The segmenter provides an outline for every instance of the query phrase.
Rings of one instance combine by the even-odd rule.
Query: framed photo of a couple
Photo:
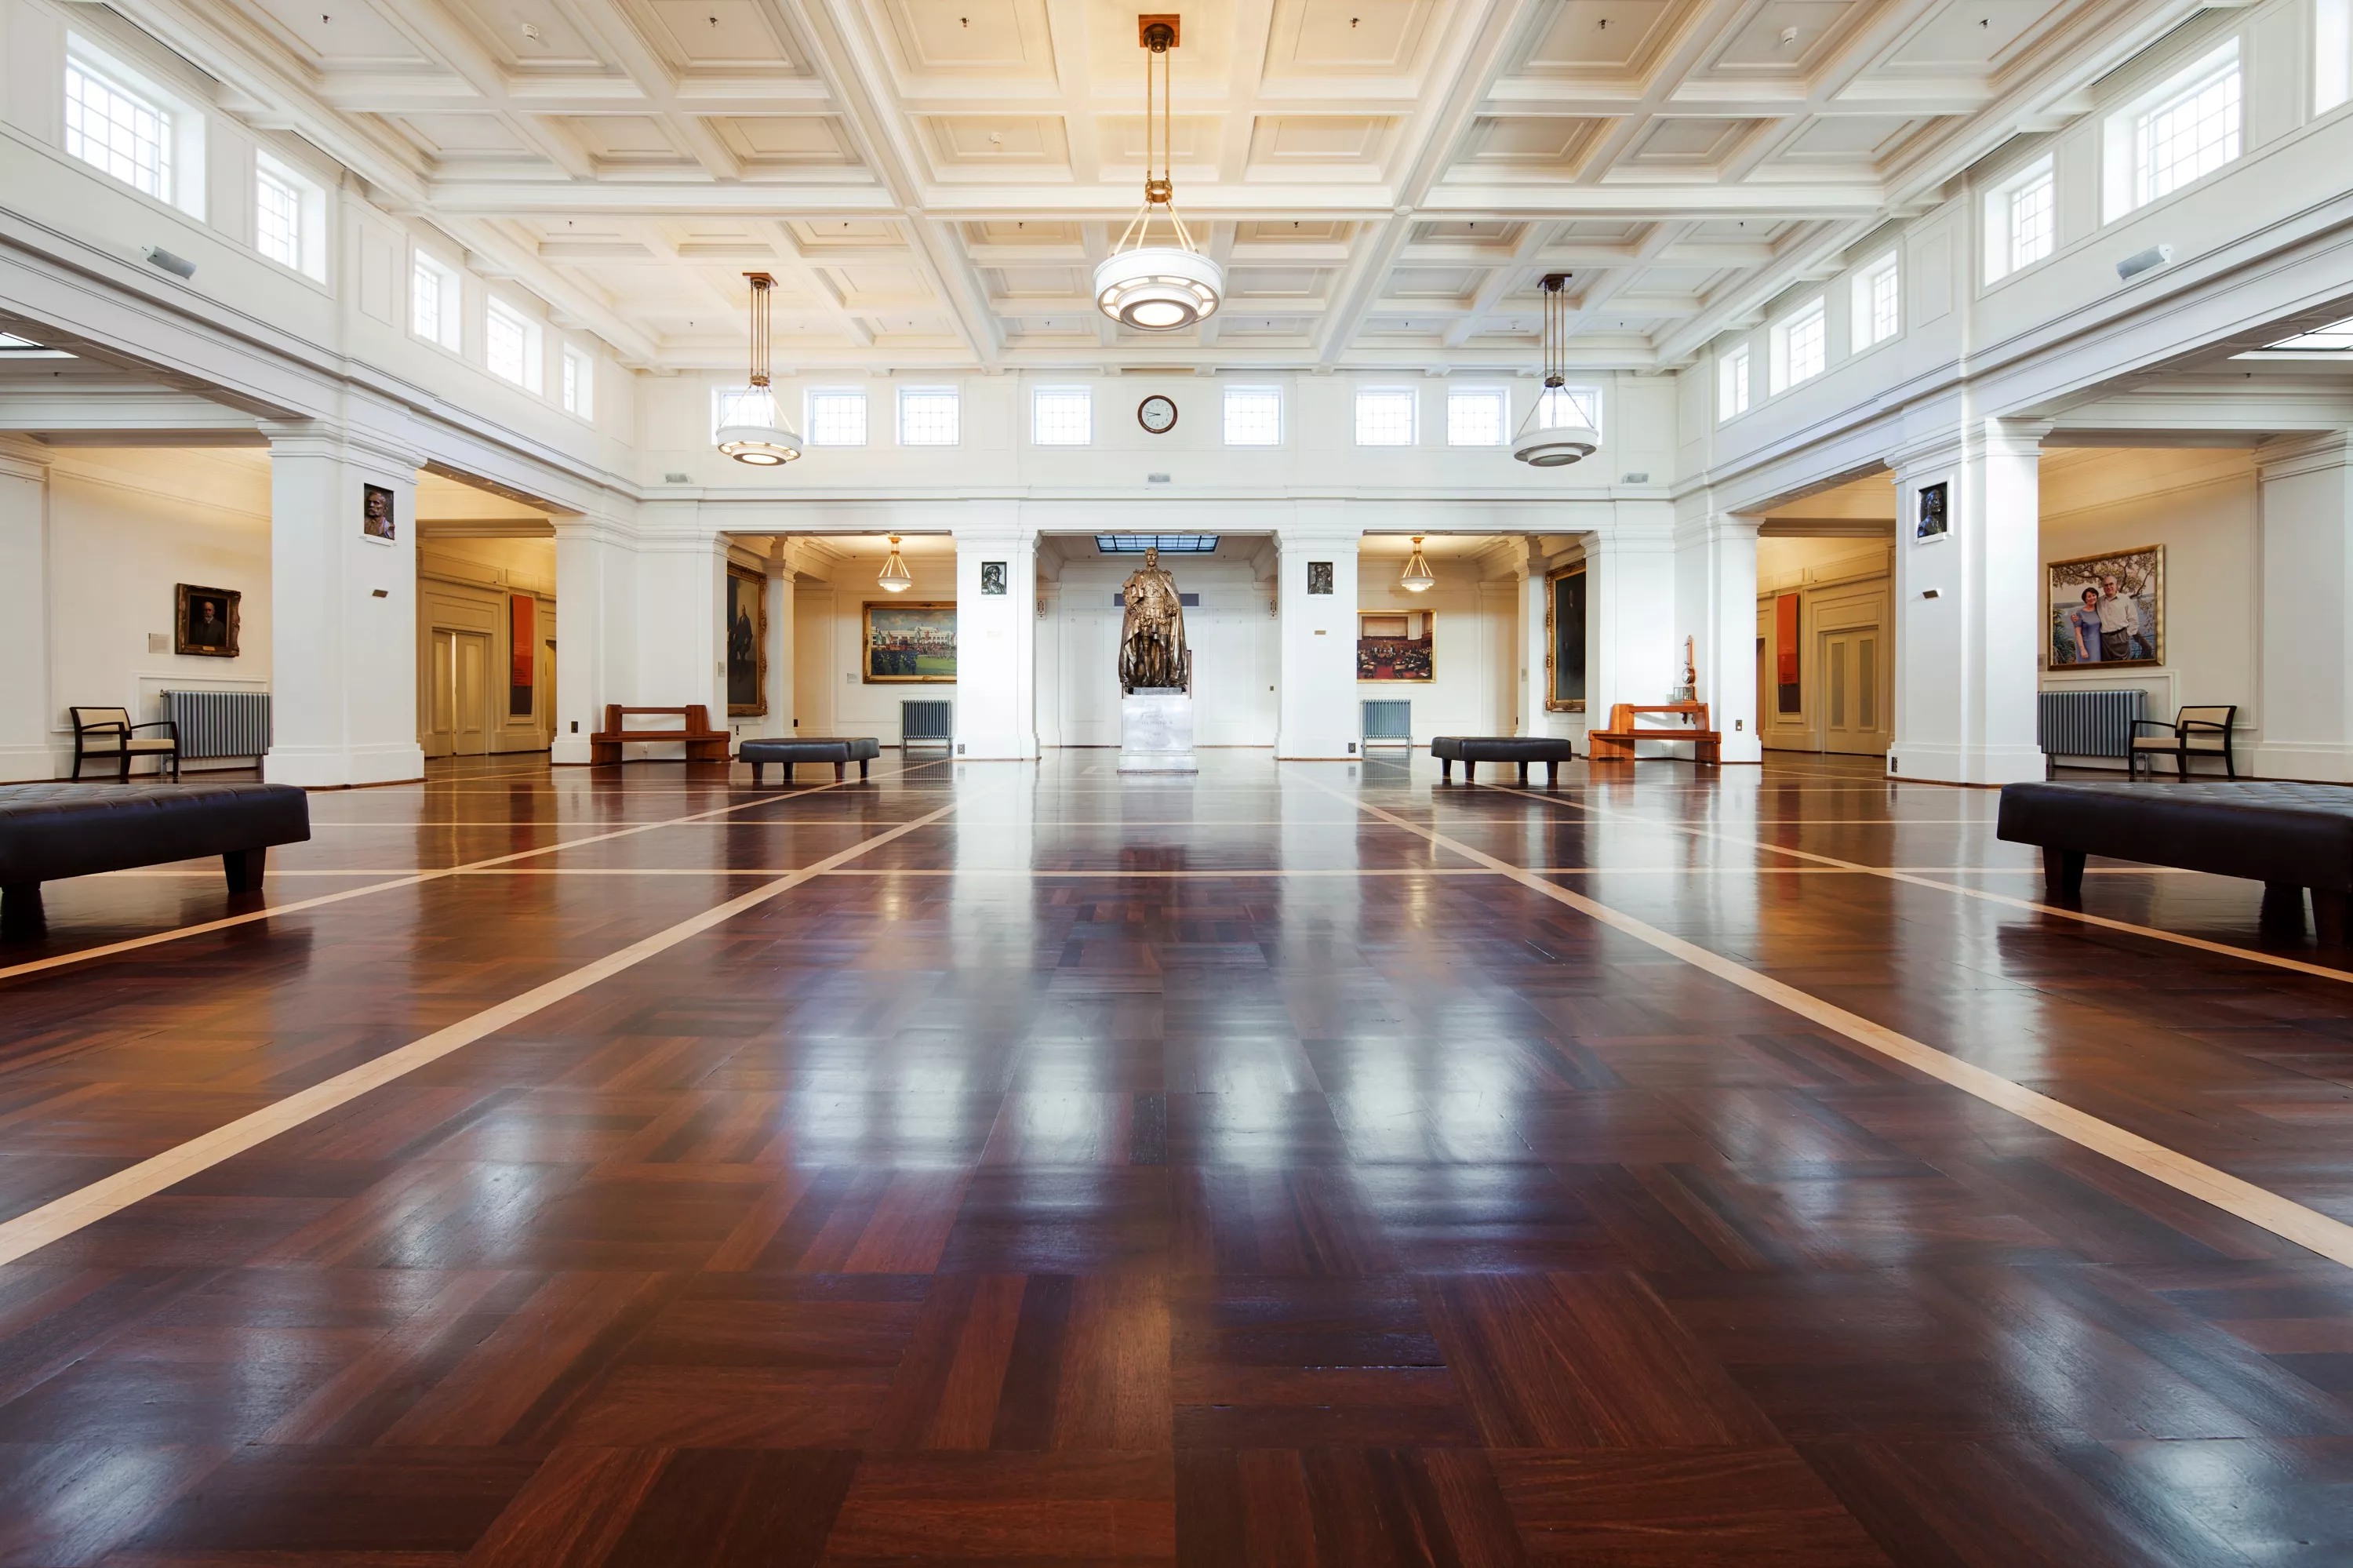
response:
[[[2049,624],[2046,669],[2157,665],[2163,662],[2163,546],[2152,546],[2048,563]]]

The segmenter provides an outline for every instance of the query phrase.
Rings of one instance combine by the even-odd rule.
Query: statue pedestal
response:
[[[1122,744],[1118,769],[1122,773],[1193,773],[1198,771],[1193,747],[1193,707],[1191,695],[1181,689],[1141,690],[1122,696]]]

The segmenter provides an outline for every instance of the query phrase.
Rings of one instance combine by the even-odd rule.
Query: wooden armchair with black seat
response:
[[[2173,722],[2146,719],[2134,720],[2128,757],[2128,779],[2136,778],[2143,758],[2147,759],[2152,782],[2156,777],[2155,758],[2170,754],[2176,761],[2178,779],[2189,779],[2188,764],[2192,756],[2220,756],[2224,762],[2227,778],[2236,779],[2232,737],[2237,705],[2181,707]],[[2155,730],[2158,734],[2142,734],[2143,730]]]
[[[70,707],[76,739],[72,778],[79,781],[86,758],[108,759],[116,762],[118,780],[128,781],[132,758],[150,756],[157,758],[159,777],[167,759],[174,782],[180,779],[179,742],[174,720],[133,725],[123,707]],[[163,736],[141,736],[140,730],[163,730]]]

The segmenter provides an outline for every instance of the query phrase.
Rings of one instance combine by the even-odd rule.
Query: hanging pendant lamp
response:
[[[1422,551],[1423,535],[1415,535],[1412,540],[1412,549],[1398,581],[1400,588],[1409,592],[1423,592],[1435,586],[1437,580]]]
[[[1515,436],[1513,454],[1516,460],[1539,468],[1567,466],[1590,455],[1598,448],[1599,435],[1587,422],[1583,410],[1565,388],[1567,309],[1565,287],[1570,274],[1549,274],[1540,282],[1544,299],[1544,388]]]
[[[1145,122],[1147,164],[1144,204],[1106,260],[1094,270],[1093,285],[1099,309],[1122,324],[1145,331],[1169,331],[1189,326],[1213,313],[1220,305],[1224,278],[1220,265],[1198,249],[1173,205],[1170,94],[1168,82],[1169,51],[1179,43],[1176,16],[1139,16],[1140,43],[1147,51]],[[1170,245],[1150,244],[1155,213],[1164,214],[1174,238]],[[1159,66],[1158,120],[1155,121],[1154,64]]]
[[[878,587],[890,593],[902,593],[913,586],[913,577],[900,551],[901,535],[890,535],[891,551],[877,578]]]
[[[751,286],[750,393],[731,398],[726,421],[714,434],[718,450],[738,461],[756,466],[779,466],[801,456],[801,438],[783,422],[770,387],[770,291],[774,286],[774,277],[765,272],[745,273]]]

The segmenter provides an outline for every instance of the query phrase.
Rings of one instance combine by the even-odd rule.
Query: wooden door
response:
[[[437,628],[431,631],[426,705],[427,719],[421,745],[427,758],[451,756],[454,749],[455,712],[454,689],[456,662],[455,632]]]
[[[453,639],[452,752],[461,756],[488,756],[490,749],[491,705],[490,681],[492,666],[491,637],[486,632],[453,631],[448,634]]]
[[[1832,754],[1875,755],[1887,749],[1887,730],[1880,653],[1883,639],[1878,627],[1852,627],[1822,634],[1817,668],[1820,683],[1819,694],[1824,750]]]

